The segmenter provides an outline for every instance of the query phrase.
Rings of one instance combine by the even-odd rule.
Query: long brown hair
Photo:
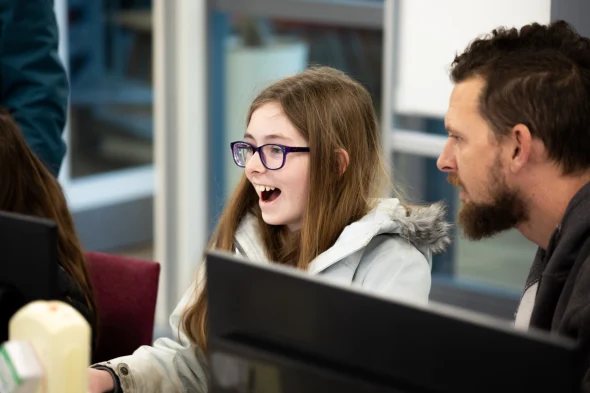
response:
[[[86,299],[92,319],[96,322],[96,310],[84,254],[74,228],[73,221],[60,185],[56,178],[49,172],[28,146],[21,131],[6,110],[0,108],[0,154],[2,187],[0,187],[0,210],[50,219],[56,223],[58,237],[57,252],[60,264],[63,268],[79,286]]]
[[[278,103],[293,125],[308,141],[310,149],[310,181],[307,206],[300,231],[292,233],[282,226],[272,226],[264,223],[258,203],[259,197],[244,174],[221,216],[209,245],[213,249],[233,251],[235,233],[245,216],[250,213],[256,216],[260,238],[268,258],[275,263],[294,265],[299,269],[305,270],[310,262],[333,245],[345,227],[365,216],[372,207],[372,199],[377,197],[382,185],[380,175],[384,174],[381,156],[379,129],[370,94],[363,86],[340,71],[326,67],[317,67],[284,79],[263,90],[252,103],[247,118],[248,124],[254,111],[268,103]],[[184,330],[190,339],[206,352],[207,344],[207,286],[198,284],[196,300],[185,310],[182,321]],[[340,148],[348,152],[349,164],[340,176],[341,160]]]

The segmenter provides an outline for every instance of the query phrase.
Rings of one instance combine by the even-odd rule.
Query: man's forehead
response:
[[[450,106],[456,106],[477,108],[481,91],[483,88],[485,83],[483,79],[479,77],[473,77],[455,85],[451,94],[450,101]]]
[[[484,85],[484,80],[478,77],[474,77],[462,82],[456,84],[454,87],[450,97],[448,110],[445,119],[445,125],[447,129],[452,129],[461,127],[461,123],[465,120],[469,119],[470,121],[475,116],[479,117],[479,101],[480,93]]]

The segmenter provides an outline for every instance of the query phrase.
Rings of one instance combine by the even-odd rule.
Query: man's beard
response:
[[[490,171],[489,180],[489,190],[492,201],[487,203],[469,202],[464,202],[459,211],[458,218],[458,223],[462,227],[465,237],[471,240],[480,240],[484,238],[491,237],[503,231],[514,228],[517,224],[524,221],[528,218],[526,206],[520,194],[515,190],[510,188],[501,174],[499,166],[494,165]],[[447,181],[455,186],[462,187],[457,175],[449,173]]]

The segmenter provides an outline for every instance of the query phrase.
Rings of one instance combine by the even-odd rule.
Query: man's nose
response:
[[[452,153],[451,148],[448,140],[444,146],[437,160],[437,166],[440,171],[448,173],[456,171],[456,162]]]

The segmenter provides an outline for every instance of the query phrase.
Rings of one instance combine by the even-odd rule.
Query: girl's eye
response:
[[[282,154],[283,151],[282,148],[281,148],[277,146],[273,146],[271,149],[271,154]]]

